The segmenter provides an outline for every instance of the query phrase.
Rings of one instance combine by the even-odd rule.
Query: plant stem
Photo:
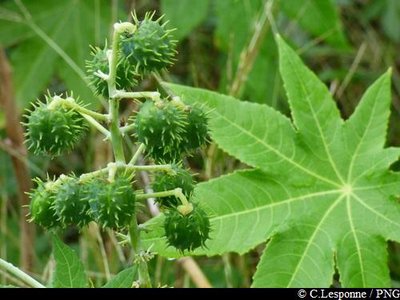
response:
[[[48,105],[48,109],[55,109],[60,106],[71,108],[79,113],[94,127],[102,133],[108,138],[110,137],[110,132],[99,123],[96,120],[105,121],[109,120],[109,115],[98,113],[85,108],[80,105],[76,103],[74,99],[70,97],[64,99],[58,96],[54,96],[52,101]]]
[[[109,138],[110,136],[110,132],[99,123],[92,117],[83,113],[81,114],[88,122],[88,123],[98,130],[106,136],[106,138]]]
[[[125,158],[122,141],[122,137],[119,128],[119,101],[114,99],[110,99],[109,101],[110,123],[110,128],[112,148],[113,148],[115,160],[117,162],[121,162],[125,163]]]
[[[167,164],[163,165],[132,165],[128,164],[124,166],[119,166],[121,167],[129,170],[142,171],[160,171],[174,174],[175,173],[171,166],[172,165]]]
[[[139,264],[138,269],[139,277],[140,287],[147,288],[152,288],[150,276],[149,275],[147,263],[144,261],[140,261]]]
[[[120,127],[120,131],[122,135],[124,135],[128,132],[135,129],[136,128],[136,124],[132,123],[133,124],[126,125],[122,127]]]
[[[88,173],[82,174],[79,179],[80,184],[81,183],[85,183],[84,182],[101,175],[102,174],[104,174],[108,172],[108,168],[104,168],[102,169]]]
[[[182,204],[182,205],[186,206],[190,205],[190,204],[187,199],[185,195],[183,193],[181,188],[176,188],[175,191],[175,196],[179,198]]]
[[[176,196],[176,192],[174,188],[173,190],[164,191],[160,192],[155,192],[151,193],[141,194],[136,195],[136,199],[139,200],[150,198],[156,198],[172,196]]]
[[[150,92],[146,91],[140,92],[127,92],[119,90],[116,90],[113,96],[113,98],[117,98],[121,99],[126,98],[149,98],[155,101],[161,100],[160,99],[160,93],[158,92]]]
[[[109,118],[109,116],[104,114],[98,113],[84,107],[78,104],[73,98],[69,97],[65,99],[62,98],[58,96],[54,96],[52,101],[49,103],[48,108],[50,109],[54,109],[58,107],[58,106],[62,106],[67,107],[73,109],[82,114],[85,114],[90,116],[98,120],[103,121],[107,121]]]
[[[114,96],[116,89],[116,72],[118,60],[118,50],[120,39],[120,33],[117,29],[117,24],[118,23],[114,24],[114,28],[112,44],[112,50],[107,52],[108,59],[109,63],[109,71],[107,83],[108,83],[108,93],[110,97],[110,103],[112,102],[111,99],[115,98]],[[110,111],[110,115],[112,118],[111,109]]]
[[[37,288],[45,288],[45,286],[40,283],[33,278],[10,263],[0,258],[0,268],[5,270],[14,275],[15,277],[20,279],[32,287]]]
[[[134,165],[139,157],[139,156],[145,148],[145,146],[142,142],[138,148],[135,153],[132,157],[128,164],[130,165]]]
[[[134,255],[138,258],[136,262],[138,264],[139,282],[139,286],[142,287],[147,288],[151,288],[151,281],[148,270],[147,263],[144,259],[140,257],[141,252],[140,237],[140,231],[137,222],[136,218],[133,218],[130,225],[129,230],[130,240],[134,253]]]
[[[166,191],[149,193],[136,195],[136,199],[141,200],[141,199],[154,198],[166,197],[170,196],[174,196],[180,199],[181,203],[186,206],[189,205],[190,205],[186,197],[183,193],[181,188],[174,188],[176,189]]]
[[[171,165],[165,164],[167,165],[134,165],[130,163],[127,164],[123,162],[112,162],[114,163],[109,163],[105,168],[95,171],[89,173],[83,174],[80,177],[80,181],[82,182],[90,179],[94,177],[99,176],[108,172],[112,168],[118,169],[122,169],[134,171],[161,171],[166,172],[172,174],[174,174],[174,170],[173,170]]]
[[[110,96],[109,103],[110,128],[111,138],[112,147],[114,152],[115,161],[125,162],[121,135],[119,129],[119,104],[118,99],[110,99],[115,92],[116,88],[116,71],[118,59],[118,50],[120,34],[116,27],[115,23],[114,28],[112,47],[112,51],[108,52],[109,66],[108,90]]]
[[[138,254],[139,254],[139,237],[140,233],[137,222],[135,218],[133,218],[130,225],[129,231],[130,241],[135,255]]]
[[[109,117],[112,147],[114,152],[115,162],[125,162],[125,158],[123,149],[122,138],[121,133],[119,129],[119,102],[117,97],[115,97],[116,89],[116,72],[117,68],[118,60],[120,37],[123,32],[133,33],[136,29],[134,25],[128,22],[122,23],[115,23],[112,44],[112,50],[107,52],[109,63],[109,76],[107,81],[108,87],[108,92],[110,96],[109,103]]]
[[[119,99],[116,88],[116,72],[118,59],[120,36],[123,32],[133,33],[137,28],[132,24],[127,22],[125,23],[115,23],[112,44],[112,50],[107,53],[109,62],[109,76],[107,80],[108,86],[108,92],[110,96],[109,103],[109,108],[111,141],[116,163],[115,164],[109,163],[106,169],[109,170],[116,169],[122,167],[132,167],[125,164],[125,159],[122,142],[122,134],[119,127]],[[129,230],[131,244],[135,255],[139,258],[136,262],[138,264],[139,280],[139,285],[142,287],[151,287],[151,283],[146,260],[141,258],[140,232],[139,231],[136,216],[133,216]]]

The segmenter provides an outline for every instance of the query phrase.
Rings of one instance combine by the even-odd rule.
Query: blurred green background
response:
[[[174,34],[179,41],[177,62],[168,73],[159,74],[164,80],[219,91],[244,100],[268,104],[288,114],[287,102],[277,68],[279,62],[273,35],[278,32],[296,49],[306,63],[327,85],[334,96],[344,119],[352,113],[362,94],[371,83],[389,67],[393,68],[392,115],[388,133],[388,145],[400,146],[400,98],[399,56],[400,42],[400,0],[124,0],[2,0],[0,4],[0,46],[5,52],[11,66],[17,115],[21,120],[24,112],[36,98],[42,99],[47,90],[51,93],[73,92],[93,108],[102,109],[103,100],[96,97],[87,85],[85,62],[90,56],[90,45],[104,46],[105,40],[110,34],[113,22],[131,20],[130,12],[135,10],[140,19],[148,10],[156,10],[157,17],[164,14],[170,28],[177,28]],[[52,267],[50,256],[51,249],[48,235],[37,228],[34,247],[20,239],[18,183],[11,159],[12,155],[27,164],[32,177],[74,172],[80,174],[105,165],[111,159],[111,151],[96,133],[92,132],[86,142],[72,153],[54,160],[30,155],[23,157],[15,152],[5,130],[7,121],[4,106],[0,111],[0,257],[19,265],[21,247],[27,247],[34,256],[34,263],[29,268],[31,273],[45,281],[49,279],[49,271]],[[82,232],[70,228],[64,235],[64,241],[79,251],[95,287],[103,284],[109,273],[114,274],[129,264],[129,254],[125,248],[117,244],[114,233],[99,231],[97,227],[92,226]],[[249,287],[262,246],[245,255],[228,254],[222,257],[206,258],[194,258],[213,287]],[[187,161],[200,181],[220,176],[242,166],[211,143],[207,148]],[[155,286],[196,286],[180,262],[157,257],[151,263],[151,272]],[[400,246],[391,242],[389,263],[394,286],[400,285]],[[157,81],[152,77],[142,82],[137,90],[157,90]],[[16,283],[0,272],[0,284]],[[142,221],[150,217],[149,212],[143,209]]]

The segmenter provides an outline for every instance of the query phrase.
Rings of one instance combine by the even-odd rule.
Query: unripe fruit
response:
[[[209,218],[205,211],[196,205],[194,205],[192,212],[186,215],[182,215],[181,213],[174,209],[169,210],[166,212],[166,216],[164,224],[165,233],[169,245],[174,247],[183,253],[186,250],[191,251],[199,247],[204,247],[207,239],[209,239],[210,225]]]
[[[93,47],[91,52],[92,58],[91,60],[86,62],[86,67],[89,75],[88,76],[90,82],[95,89],[96,93],[108,98],[109,97],[108,90],[108,85],[107,81],[94,74],[99,71],[107,75],[109,74],[109,62],[107,56],[107,47],[101,49],[97,47]],[[118,89],[129,90],[137,84],[137,80],[136,79],[137,75],[134,70],[134,66],[133,66],[125,59],[120,59],[117,64],[116,77],[116,88]]]
[[[92,219],[90,215],[90,207],[89,203],[87,199],[83,198],[81,192],[82,186],[79,182],[79,179],[75,177],[68,177],[64,176],[59,179],[61,182],[57,190],[55,198],[55,209],[60,221],[64,227],[71,225],[75,225],[79,227],[82,227],[88,224]]]
[[[136,133],[139,141],[145,145],[147,154],[157,162],[170,162],[179,160],[183,151],[182,146],[183,135],[185,135],[185,127],[187,124],[185,121],[185,112],[171,102],[161,101],[155,103],[151,101],[146,101],[141,107],[136,116],[135,125]]]
[[[33,150],[35,154],[43,154],[53,156],[57,156],[64,152],[70,151],[82,137],[87,128],[83,118],[80,114],[70,109],[59,107],[52,109],[48,109],[49,98],[46,98],[47,103],[37,103],[34,108],[27,117],[28,121],[23,125],[27,126],[27,138],[28,148]]]
[[[49,188],[46,188],[46,183],[40,180],[41,179],[36,179],[37,186],[29,195],[31,199],[30,208],[31,221],[33,221],[37,224],[47,229],[55,227],[59,225],[59,221],[54,208],[55,194],[53,190]],[[52,183],[51,181],[48,185]]]
[[[189,152],[205,144],[207,140],[208,132],[208,125],[207,127],[208,119],[206,113],[202,109],[197,106],[188,106],[187,111],[187,119],[186,134],[184,138],[184,145],[185,149]]]
[[[92,180],[85,191],[85,198],[90,204],[92,214],[96,222],[98,222],[100,226],[116,229],[123,227],[128,226],[135,214],[135,194],[129,177],[125,176],[119,176],[112,182],[102,178],[97,178]]]
[[[154,192],[160,192],[170,190],[177,188],[181,188],[184,195],[189,199],[194,189],[194,181],[192,176],[189,171],[175,166],[174,167],[175,174],[160,173],[155,176],[154,181],[152,185]],[[162,208],[172,208],[182,204],[178,197],[172,196],[167,197],[161,197],[156,200]]]
[[[122,54],[132,65],[136,66],[136,71],[143,75],[149,72],[159,71],[172,65],[174,61],[174,57],[176,53],[176,42],[171,35],[171,30],[165,30],[165,24],[160,24],[160,19],[153,21],[152,18],[155,15],[154,14],[146,14],[145,19],[139,22],[135,15],[134,18],[137,29],[133,35],[122,40],[121,44]]]

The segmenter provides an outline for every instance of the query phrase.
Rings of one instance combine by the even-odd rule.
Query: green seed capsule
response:
[[[173,174],[160,173],[156,174],[152,186],[155,192],[160,192],[170,190],[177,188],[181,188],[184,195],[189,199],[194,189],[194,181],[192,176],[189,171],[176,166],[175,165],[174,170],[176,174],[172,175]],[[162,208],[171,208],[176,207],[181,204],[180,200],[174,196],[169,196],[167,197],[161,197],[156,200]]]
[[[30,220],[43,227],[47,229],[53,228],[60,225],[59,221],[54,208],[55,197],[55,193],[52,189],[46,188],[46,183],[40,180],[41,179],[36,179],[37,186],[29,195],[31,199],[30,208],[30,214],[31,218]]]
[[[88,77],[90,82],[95,89],[96,93],[102,95],[107,98],[109,97],[108,90],[108,85],[107,81],[97,75],[99,71],[106,75],[110,74],[109,73],[109,62],[107,56],[107,47],[101,49],[97,47],[93,47],[91,55],[92,55],[92,59],[86,62],[86,66],[88,73]],[[129,90],[134,87],[137,83],[136,77],[138,76],[135,71],[134,66],[124,59],[120,59],[117,64],[116,75],[116,88],[118,89]]]
[[[185,135],[186,117],[184,111],[172,103],[164,101],[155,103],[151,101],[146,101],[141,107],[135,119],[135,127],[138,140],[145,145],[147,154],[157,162],[171,162],[180,160],[183,150],[182,146],[183,136]]]
[[[58,107],[54,109],[49,109],[47,105],[51,102],[47,97],[47,103],[39,103],[35,105],[34,110],[27,115],[28,122],[23,125],[27,126],[27,138],[28,148],[33,150],[35,154],[43,154],[53,156],[57,156],[64,152],[70,152],[82,137],[87,129],[87,127],[82,116],[73,110],[62,107]]]
[[[205,246],[205,242],[209,239],[210,225],[209,218],[205,211],[199,207],[195,205],[193,211],[187,215],[183,215],[174,209],[169,210],[166,212],[166,216],[164,224],[165,234],[167,238],[168,244],[183,252],[186,250],[191,251],[197,248]]]
[[[196,106],[189,106],[187,114],[187,119],[186,134],[183,140],[185,141],[184,146],[183,146],[186,150],[188,152],[192,151],[206,143],[208,135],[208,119],[206,113],[200,108]]]
[[[66,177],[60,179],[61,183],[57,190],[55,198],[55,209],[60,221],[64,227],[71,225],[75,225],[79,227],[82,227],[88,224],[92,219],[90,213],[90,206],[88,201],[83,197],[81,191],[83,187],[79,182],[78,178],[74,177],[68,177],[64,176]]]
[[[165,24],[160,24],[160,20],[153,21],[152,18],[154,14],[146,14],[145,19],[139,22],[135,16],[135,22],[137,29],[133,35],[122,40],[121,44],[122,54],[132,65],[136,66],[136,72],[137,72],[143,75],[149,72],[159,71],[172,65],[176,54],[176,40],[174,40],[171,34],[171,30],[165,30]]]
[[[129,177],[123,176],[119,176],[112,182],[102,178],[93,179],[87,186],[84,192],[84,197],[90,203],[91,213],[93,217],[101,226],[116,229],[128,226],[135,214],[135,194]]]

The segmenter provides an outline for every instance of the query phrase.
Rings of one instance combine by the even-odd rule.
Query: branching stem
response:
[[[134,171],[137,166],[125,163],[125,158],[122,141],[122,133],[119,124],[119,101],[121,98],[119,92],[116,88],[116,72],[118,61],[119,47],[121,35],[125,33],[133,34],[136,29],[136,26],[128,22],[122,23],[115,23],[112,44],[112,50],[107,52],[109,63],[109,72],[107,80],[108,88],[108,94],[110,95],[109,104],[109,111],[110,117],[109,121],[110,125],[111,141],[115,158],[115,163],[109,163],[105,169],[109,174],[109,180],[113,180],[114,175],[119,168],[123,168]],[[134,216],[131,221],[129,232],[131,243],[135,256],[140,255],[141,251],[140,234],[138,227],[136,216]],[[151,283],[146,260],[138,260],[136,263],[138,264],[139,282],[139,287],[151,287]],[[97,174],[102,173],[102,170],[98,170]],[[137,159],[132,158],[133,162]],[[140,152],[141,147],[139,147]]]
[[[166,191],[149,193],[137,195],[136,198],[137,199],[159,198],[163,197],[174,196],[178,198],[181,201],[182,205],[178,206],[178,210],[184,215],[186,215],[191,212],[193,208],[192,204],[188,201],[186,197],[183,193],[181,188],[174,188],[176,189]]]
[[[134,124],[125,125],[127,126],[120,127],[120,131],[123,136],[127,133],[135,129],[136,125],[137,124],[132,123]]]
[[[170,174],[175,174],[175,172],[171,165],[167,164],[163,165],[134,165],[130,163],[127,164],[122,162],[113,162],[108,164],[105,168],[92,172],[80,175],[80,182],[82,182],[87,181],[100,175],[109,173],[111,168],[112,169],[118,170],[141,171],[157,171],[166,172]]]

